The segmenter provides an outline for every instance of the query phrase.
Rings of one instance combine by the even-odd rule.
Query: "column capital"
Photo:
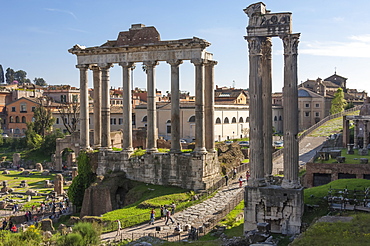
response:
[[[169,59],[171,60],[167,60],[167,63],[171,65],[171,66],[175,66],[176,67],[183,63],[183,61],[178,59]]]
[[[93,71],[101,71],[101,69],[98,65],[94,64],[95,65],[90,65],[89,69],[91,69]]]
[[[205,59],[199,58],[193,58],[191,59],[191,63],[192,63],[196,66],[204,65],[206,61]]]
[[[154,67],[158,65],[160,63],[157,61],[149,60],[151,61],[144,61],[143,64],[144,65],[148,67]]]
[[[134,62],[120,62],[119,65],[123,67],[132,68],[130,69],[135,69],[136,67]]]
[[[295,33],[297,34],[291,34],[281,35],[280,38],[282,39],[284,47],[284,55],[297,55],[298,53],[298,45],[299,41],[300,33]]]
[[[102,63],[98,64],[99,68],[103,70],[106,70],[111,68],[112,66],[113,68],[113,64],[109,63]]]
[[[76,67],[77,68],[81,70],[87,70],[90,66],[90,64],[77,64]]]
[[[245,38],[248,42],[249,54],[252,55],[262,55],[262,38],[258,37],[252,37],[248,36]]]
[[[213,60],[207,60],[205,64],[205,66],[214,66],[218,64],[218,62]]]

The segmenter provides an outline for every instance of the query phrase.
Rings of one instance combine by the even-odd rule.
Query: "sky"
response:
[[[68,49],[77,44],[89,47],[98,46],[109,40],[116,40],[119,32],[128,30],[132,24],[140,23],[149,26],[155,26],[161,35],[161,40],[171,40],[198,37],[206,40],[212,44],[207,49],[218,63],[215,67],[215,85],[239,88],[248,88],[249,65],[247,43],[245,39],[248,18],[243,9],[258,1],[236,0],[189,0],[185,1],[165,0],[14,0],[0,0],[0,63],[4,70],[9,67],[15,70],[24,70],[31,81],[35,78],[44,78],[48,84],[54,85],[67,84],[79,87],[79,72],[76,66],[76,56],[68,53]],[[298,82],[304,82],[308,79],[327,78],[335,73],[347,78],[347,87],[370,92],[369,74],[370,68],[370,19],[368,15],[370,0],[312,0],[308,1],[286,0],[265,0],[266,8],[274,13],[283,12],[292,12],[293,32],[301,34],[298,50]],[[273,92],[282,91],[283,79],[283,47],[280,38],[273,38]],[[187,60],[180,67],[180,89],[194,94],[194,66]],[[162,61],[156,68],[156,87],[164,93],[170,90],[170,66]],[[116,64],[110,71],[111,87],[122,87],[122,68]],[[134,71],[134,87],[146,88],[146,79],[139,63]],[[89,72],[89,87],[92,87],[92,72]]]

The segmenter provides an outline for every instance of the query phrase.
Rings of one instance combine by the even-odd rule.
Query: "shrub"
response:
[[[72,233],[68,234],[59,238],[57,242],[57,245],[60,246],[83,246],[85,245],[84,242],[82,235],[81,235],[77,233]]]
[[[82,237],[84,242],[88,245],[97,245],[100,241],[100,229],[98,225],[96,224],[84,222],[76,224],[73,230],[75,233],[79,233]]]

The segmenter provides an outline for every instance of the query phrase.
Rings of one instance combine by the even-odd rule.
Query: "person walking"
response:
[[[121,231],[122,227],[121,229],[121,224],[120,220],[116,220],[118,228],[117,231],[116,237],[120,235],[121,235]]]
[[[150,216],[150,220],[149,225],[152,224],[150,225],[154,225],[155,217],[155,213],[156,213],[154,209],[154,207],[151,211]]]
[[[165,211],[163,210],[165,210],[163,205],[160,206],[161,219],[165,220]]]
[[[233,179],[235,179],[237,174],[237,170],[236,167],[234,167],[233,172]]]
[[[229,178],[227,174],[223,177],[225,178],[226,186],[228,186],[228,182]]]
[[[246,173],[246,177],[247,183],[249,181],[250,173],[248,169]]]
[[[171,220],[172,224],[174,224],[174,220],[172,219],[170,210],[169,210],[166,208],[165,207],[166,219],[165,225],[167,225],[169,220]]]
[[[241,188],[243,183],[243,179],[242,176],[240,176],[239,181],[239,187]]]
[[[171,215],[174,215],[176,207],[175,203],[173,202],[172,202],[171,206],[172,212],[171,210]]]

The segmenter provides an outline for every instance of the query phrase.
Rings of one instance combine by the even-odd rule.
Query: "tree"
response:
[[[6,76],[5,74],[6,79],[6,83],[9,84],[13,83],[13,82],[15,78],[14,75],[15,77],[14,73],[15,74],[14,70],[10,68],[7,68],[6,71]]]
[[[27,74],[28,73],[23,70],[19,70],[15,72],[14,75],[15,81],[16,79],[19,83],[20,84],[29,83],[30,81],[30,80],[26,78]]]
[[[0,83],[4,83],[4,73],[2,65],[0,63]]]
[[[34,129],[36,133],[40,135],[44,138],[45,134],[49,132],[51,130],[52,126],[55,122],[55,119],[52,114],[51,107],[51,99],[46,97],[41,97],[43,98],[39,98],[39,105],[35,108],[34,115]]]
[[[346,102],[344,98],[344,93],[342,88],[339,88],[335,94],[334,93],[334,98],[332,99],[330,113],[333,114],[335,114],[344,111],[345,105],[346,107]]]
[[[71,134],[76,131],[79,120],[80,109],[80,105],[77,101],[72,103],[66,104],[61,104],[58,108],[58,110],[61,116],[63,124],[68,132],[70,134]]]
[[[36,78],[33,80],[34,84],[41,86],[47,86],[47,85],[46,81],[42,78]]]
[[[43,141],[43,140],[39,133],[38,135],[34,129],[34,122],[31,122],[27,123],[26,140],[26,144],[27,148],[32,149],[36,149],[40,148]]]

